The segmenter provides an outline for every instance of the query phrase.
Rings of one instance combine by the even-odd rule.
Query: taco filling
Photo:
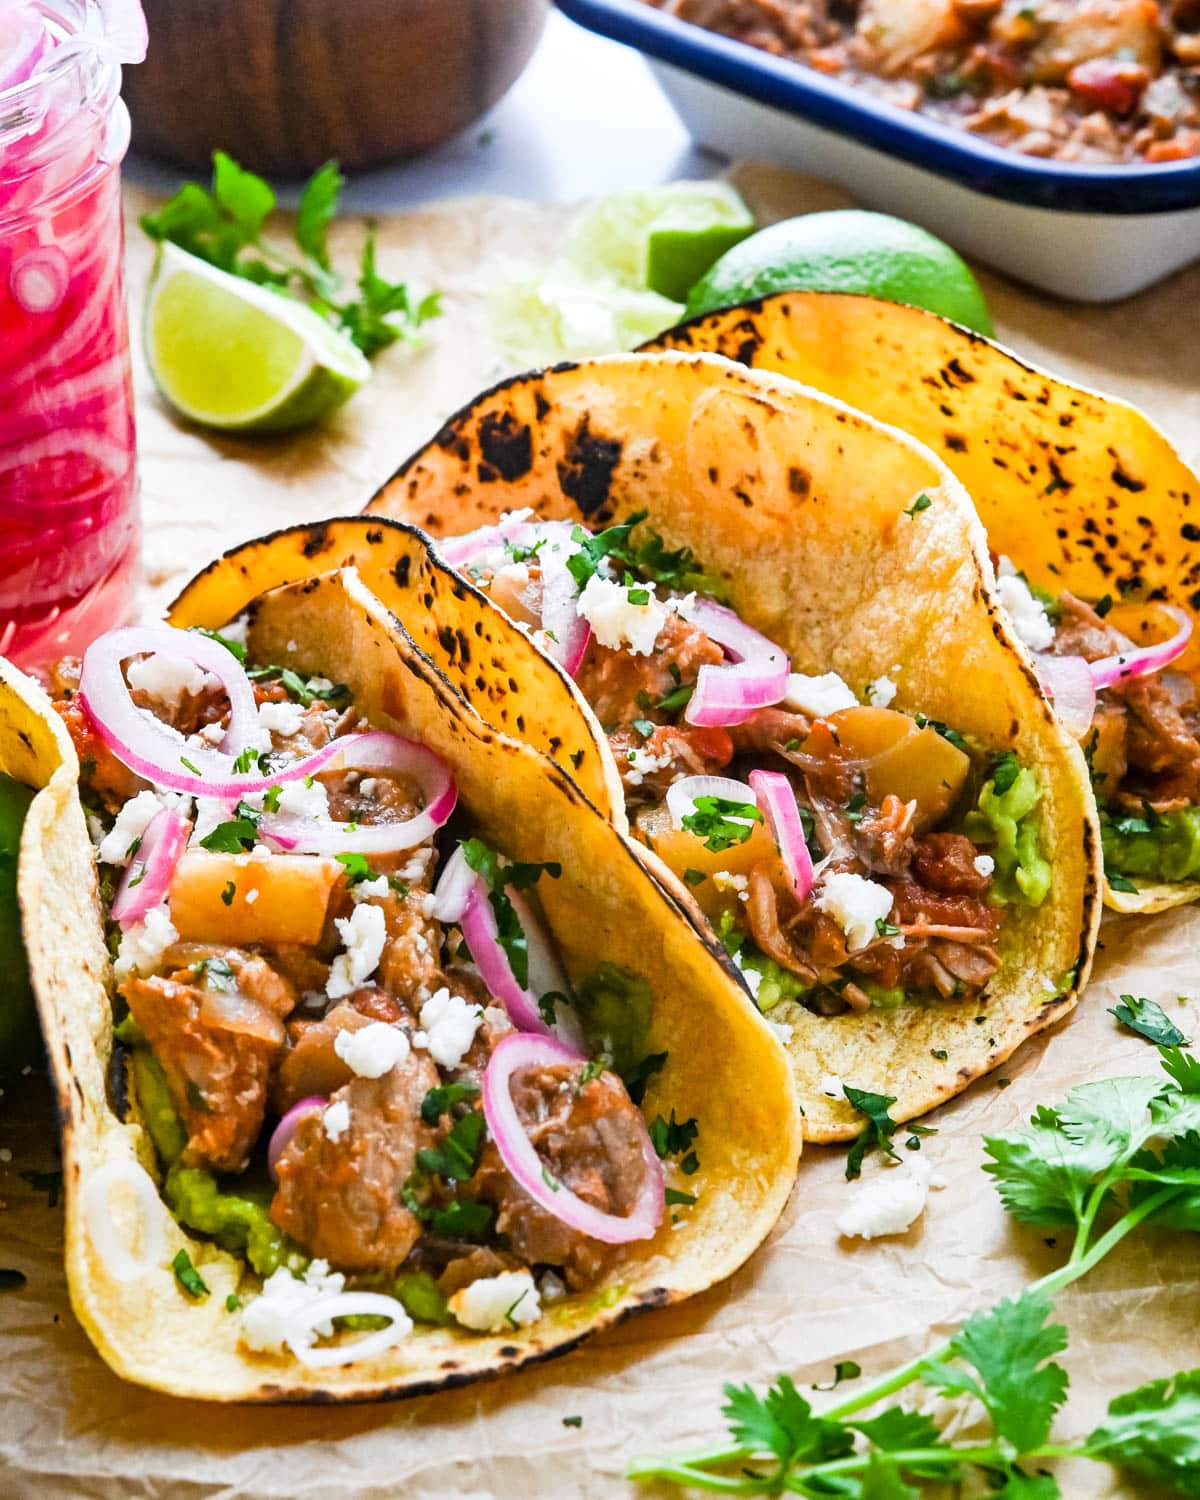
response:
[[[495,1333],[535,1323],[556,1297],[611,1287],[628,1245],[654,1237],[668,1200],[685,1212],[696,1196],[695,1122],[643,1120],[640,1094],[666,1055],[644,1056],[652,993],[644,979],[606,962],[573,992],[539,912],[538,887],[560,878],[560,866],[512,862],[465,827],[449,767],[424,745],[371,727],[333,677],[303,677],[247,656],[244,627],[215,635],[160,626],[114,631],[53,671],[54,702],[74,740],[106,904],[125,1081],[157,1154],[163,1195],[177,1221],[243,1258],[264,1284],[229,1300],[245,1346],[317,1365],[343,1363],[396,1344],[419,1321]],[[201,1275],[182,1251],[175,1275],[189,1296],[208,1295]],[[359,1342],[329,1344],[343,1329],[371,1329]],[[104,1225],[88,1225],[95,1244],[105,1244]]]
[[[1106,878],[1115,891],[1136,891],[1133,879],[1175,883],[1200,879],[1200,695],[1193,677],[1173,666],[1189,645],[1193,622],[1184,610],[1171,606],[1123,603],[1108,596],[1088,602],[1065,590],[1053,596],[1031,586],[1005,557],[998,564],[1000,593],[1016,628],[1035,655],[1038,669],[1061,717],[1084,748],[1099,806]],[[1137,644],[1149,634],[1158,637],[1152,644]]]
[[[1012,752],[992,757],[949,726],[891,707],[898,690],[889,677],[852,685],[834,673],[793,673],[786,653],[722,603],[722,585],[687,548],[671,551],[643,525],[644,512],[596,534],[569,522],[540,522],[527,510],[438,545],[444,557],[479,586],[571,674],[601,723],[621,774],[633,830],[688,886],[736,960],[762,1011],[790,1001],[823,1016],[910,1004],[976,1005],[1001,965],[1005,914],[1014,906],[1039,907],[1049,891],[1052,871],[1039,846],[1039,780]]]

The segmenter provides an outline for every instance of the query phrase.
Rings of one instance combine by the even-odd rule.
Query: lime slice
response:
[[[20,839],[25,817],[34,795],[32,790],[0,773],[0,1075],[16,1071],[30,1061],[36,1053],[39,1035],[37,1016],[23,942],[17,891],[17,875]]]
[[[622,191],[607,195],[580,219],[572,236],[569,258],[586,275],[596,280],[607,276],[626,288],[651,291],[678,303],[684,301],[692,285],[725,252],[754,232],[754,221],[742,199],[729,184],[719,181],[682,181],[654,189]]]
[[[782,291],[795,290],[856,293],[924,308],[989,337],[994,331],[991,316],[974,275],[953,249],[927,231],[892,216],[853,209],[809,214],[784,221],[757,232],[721,257],[692,289],[686,306],[689,317]]]
[[[256,432],[280,432],[302,427],[325,418],[370,379],[370,365],[358,349],[314,311],[300,303],[218,269],[167,242],[161,247],[147,296],[145,339],[148,362],[161,394],[185,417],[211,428]]]

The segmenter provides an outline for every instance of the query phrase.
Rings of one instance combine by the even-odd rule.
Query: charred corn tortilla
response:
[[[121,1282],[93,1242],[84,1203],[98,1172],[108,1163],[137,1161],[153,1174],[156,1155],[132,1100],[124,1120],[115,1104],[126,1090],[112,1068],[112,1015],[93,856],[76,790],[76,758],[46,700],[12,674],[0,681],[0,757],[13,774],[44,783],[29,815],[20,871],[25,932],[61,1109],[67,1218],[66,1267],[74,1311],[108,1364],[125,1378],[180,1396],[219,1401],[337,1401],[412,1396],[498,1374],[566,1352],[587,1336],[640,1311],[682,1300],[735,1270],[766,1236],[787,1199],[800,1148],[800,1124],[784,1053],[767,1025],[753,1012],[713,945],[646,875],[632,848],[548,759],[486,727],[414,647],[353,572],[344,571],[270,594],[254,606],[250,645],[281,664],[312,673],[336,667],[373,725],[416,737],[446,759],[475,825],[516,859],[561,862],[562,874],[543,906],[570,975],[594,969],[599,953],[653,979],[656,998],[649,1043],[669,1056],[644,1105],[651,1112],[662,1098],[699,1120],[704,1148],[697,1202],[677,1229],[668,1223],[619,1267],[619,1279],[553,1304],[539,1322],[507,1335],[477,1335],[426,1325],[377,1358],[325,1369],[307,1368],[289,1357],[253,1353],[239,1341],[239,1320],[224,1307],[228,1294],[252,1295],[258,1283],[241,1260],[183,1231],[156,1198],[164,1247],[152,1270]],[[171,1259],[184,1248],[211,1291],[201,1302],[184,1295],[171,1271]],[[118,1236],[138,1244],[130,1199],[115,1189],[107,1202]],[[227,622],[220,610],[203,618],[213,628]]]
[[[1007,557],[1034,582],[1055,592],[1065,588],[1088,600],[1110,595],[1166,600],[1196,613],[1200,608],[1200,481],[1150,419],[1131,404],[1069,384],[978,335],[924,310],[849,294],[786,292],[694,319],[663,335],[645,348],[716,352],[749,366],[781,373],[823,391],[912,434],[936,452],[964,485],[978,508],[993,552]],[[1120,912],[1149,914],[1200,899],[1200,880],[1177,884],[1139,882],[1137,892],[1120,892],[1105,884],[1105,903]],[[1195,637],[1183,664],[1195,674],[1200,661]]]
[[[909,437],[796,384],[703,355],[618,356],[508,381],[463,410],[377,494],[369,510],[414,521],[436,534],[458,534],[526,505],[544,519],[577,518],[596,530],[642,509],[669,547],[687,546],[728,584],[732,608],[791,655],[793,669],[866,683],[886,674],[897,682],[896,706],[948,722],[992,751],[1015,748],[1043,785],[1042,841],[1054,871],[1051,892],[1040,909],[1007,908],[1001,967],[982,1021],[952,1005],[820,1017],[795,1004],[782,1017],[794,1028],[789,1048],[810,1140],[850,1139],[862,1124],[849,1106],[822,1093],[826,1076],[896,1096],[895,1117],[908,1119],[955,1094],[1073,1006],[1087,974],[1098,920],[1098,835],[1083,757],[1058,724],[993,597],[994,580],[981,525],[959,483],[931,453]],[[519,433],[529,462],[520,471],[479,483],[476,477],[487,432]],[[906,514],[922,493],[932,503]]]

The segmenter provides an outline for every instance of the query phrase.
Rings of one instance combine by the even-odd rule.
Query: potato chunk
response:
[[[183,941],[249,944],[314,946],[322,942],[331,892],[344,873],[337,860],[315,855],[231,855],[191,849],[182,856],[173,875],[168,895],[171,919]]]

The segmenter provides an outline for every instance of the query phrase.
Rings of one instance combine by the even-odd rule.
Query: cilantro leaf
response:
[[[347,853],[339,854],[335,856],[336,861],[344,867],[349,884],[352,886],[364,881],[372,880],[373,874],[365,855],[360,852],[355,851]]]
[[[1086,1453],[1161,1482],[1182,1495],[1200,1497],[1200,1368],[1154,1381],[1112,1400],[1105,1421],[1087,1438]]]
[[[755,823],[763,823],[763,814],[754,802],[743,802],[717,796],[701,796],[694,799],[693,811],[682,817],[682,828],[704,841],[704,847],[713,852],[721,852],[731,847],[744,843],[750,838]]]
[[[1000,1490],[995,1493],[995,1500],[1061,1500],[1061,1491],[1056,1479],[1051,1475],[1044,1473],[1026,1475],[1017,1470],[1013,1470]]]
[[[295,229],[295,238],[301,249],[326,271],[331,269],[327,240],[328,227],[336,215],[340,193],[345,182],[335,162],[329,161],[319,168],[304,186],[298,208]]]
[[[941,1446],[940,1431],[928,1415],[898,1407],[889,1407],[873,1418],[852,1421],[848,1424],[860,1432],[873,1444],[887,1452]]]
[[[847,1157],[845,1176],[847,1180],[856,1180],[861,1174],[862,1163],[868,1154],[877,1149],[894,1160],[899,1159],[891,1141],[898,1126],[887,1112],[896,1101],[895,1097],[876,1094],[846,1085],[844,1091],[846,1100],[856,1110],[867,1117],[868,1123],[852,1145]]]
[[[859,1500],[919,1500],[920,1492],[903,1479],[899,1465],[894,1460],[872,1451],[858,1491]]]
[[[632,1102],[638,1106],[642,1104],[646,1089],[651,1079],[661,1071],[667,1061],[668,1053],[664,1051],[659,1053],[647,1054],[629,1067],[620,1075]]]
[[[668,1122],[660,1113],[648,1129],[651,1141],[659,1158],[686,1153],[699,1136],[699,1125],[694,1117],[678,1122],[673,1108]]]
[[[225,152],[218,150],[213,154],[213,197],[219,208],[243,231],[247,244],[255,241],[276,205],[276,198],[272,189],[262,178],[244,169]]]
[[[990,1413],[997,1435],[1011,1442],[1019,1454],[1034,1450],[1046,1442],[1055,1414],[1067,1396],[1068,1374],[1050,1358],[1066,1347],[1066,1330],[1060,1325],[1046,1323],[1054,1308],[1047,1297],[1027,1290],[1014,1300],[1005,1299],[989,1311],[973,1315],[949,1341],[953,1357],[974,1368],[977,1378],[961,1365],[928,1363],[922,1367],[921,1378],[929,1387],[952,1393],[969,1393],[979,1398]]]
[[[485,1121],[482,1112],[473,1110],[459,1119],[438,1147],[420,1149],[417,1154],[417,1165],[422,1172],[461,1182],[472,1176],[477,1167],[484,1134]]]
[[[201,847],[214,852],[234,854],[242,853],[257,841],[258,824],[250,818],[240,815],[233,819],[219,824],[208,834],[199,841]],[[239,809],[244,805],[238,804]]]
[[[755,1453],[771,1453],[779,1460],[781,1471],[798,1462],[818,1462],[844,1456],[853,1450],[853,1435],[842,1423],[814,1416],[810,1405],[787,1376],[781,1376],[761,1398],[748,1386],[725,1385],[726,1402],[722,1409],[734,1441]]]
[[[462,1200],[454,1200],[444,1208],[436,1209],[428,1214],[427,1222],[435,1234],[449,1238],[478,1239],[486,1233],[492,1222],[493,1210],[490,1205]]]
[[[1163,1048],[1160,1053],[1163,1068],[1182,1092],[1187,1095],[1200,1096],[1200,1059],[1178,1048]]]
[[[420,1110],[423,1121],[430,1126],[435,1126],[442,1115],[450,1110],[456,1105],[477,1097],[481,1091],[479,1085],[468,1082],[452,1082],[447,1084],[436,1086],[428,1090],[422,1102]]]
[[[1174,1047],[1187,1047],[1189,1043],[1183,1032],[1172,1022],[1157,1003],[1147,998],[1137,998],[1130,994],[1122,994],[1118,1005],[1110,1009],[1108,1013],[1129,1029],[1158,1045]]]
[[[172,1269],[178,1282],[191,1297],[198,1299],[206,1298],[210,1294],[210,1290],[195,1267],[187,1250],[180,1248],[172,1262]]]
[[[373,232],[367,236],[362,253],[358,282],[359,300],[342,304],[337,308],[341,328],[368,358],[401,339],[412,340],[423,324],[440,314],[440,295],[434,292],[414,305],[406,284],[389,282],[378,274],[376,263],[376,240]]]

